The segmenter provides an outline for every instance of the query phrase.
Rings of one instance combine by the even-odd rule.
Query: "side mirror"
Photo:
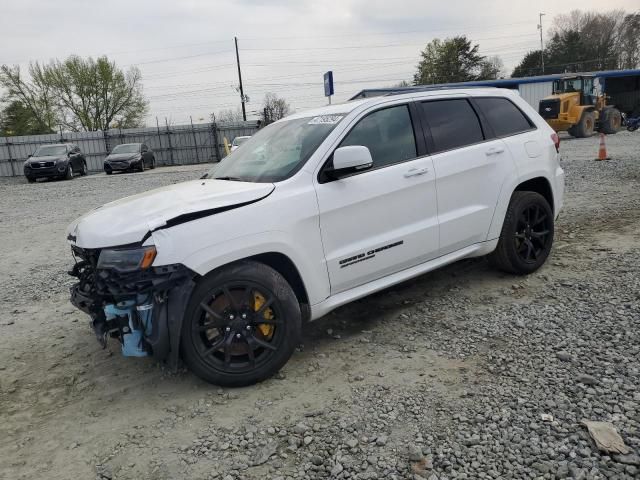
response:
[[[333,154],[333,167],[330,174],[333,178],[339,178],[342,176],[371,168],[373,164],[373,160],[370,152],[367,146],[355,145],[341,147],[335,150]]]

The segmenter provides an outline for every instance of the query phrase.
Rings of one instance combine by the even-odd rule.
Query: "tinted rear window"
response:
[[[464,99],[452,99],[427,102],[422,102],[422,107],[429,125],[434,145],[434,153],[461,147],[483,141],[483,134],[478,117],[468,101]]]
[[[476,98],[476,102],[494,131],[495,135],[499,137],[512,135],[530,130],[534,127],[532,123],[510,100],[503,98]]]

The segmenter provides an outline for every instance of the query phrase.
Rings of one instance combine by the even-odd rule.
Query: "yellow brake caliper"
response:
[[[262,334],[266,339],[270,340],[273,334],[274,326],[270,324],[258,324],[258,328]],[[267,300],[258,292],[254,292],[254,311],[258,311]],[[273,311],[270,307],[267,307],[262,314],[263,318],[266,320],[273,320],[274,316]]]

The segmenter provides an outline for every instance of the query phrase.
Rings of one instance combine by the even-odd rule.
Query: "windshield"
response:
[[[262,129],[243,144],[243,148],[235,150],[207,173],[206,178],[220,178],[228,180],[233,180],[253,182],[275,182],[284,180],[292,175],[301,168],[322,142],[346,114],[333,114],[323,116],[309,117],[277,122]]]
[[[246,137],[235,137],[232,143],[233,146],[238,146],[242,144],[247,141],[250,137],[248,136],[244,136]]]
[[[67,153],[67,149],[65,145],[52,145],[48,146],[42,146],[37,149],[33,156],[35,157],[54,156],[63,155]]]
[[[556,80],[555,85],[555,93],[559,93],[582,92],[582,78],[575,78],[573,79]]]
[[[140,148],[140,144],[123,144],[117,146],[113,149],[111,153],[114,154],[132,153],[136,153],[139,152]]]

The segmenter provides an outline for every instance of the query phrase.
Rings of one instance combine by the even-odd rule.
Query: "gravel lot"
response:
[[[141,174],[80,177],[72,181],[28,184],[22,179],[0,179],[0,479],[313,479],[318,478],[415,479],[625,479],[640,478],[640,159],[640,134],[621,133],[606,138],[612,161],[596,163],[598,137],[580,140],[564,138],[561,146],[567,179],[566,205],[558,224],[555,248],[546,266],[530,277],[518,278],[491,271],[483,259],[464,261],[342,308],[305,328],[304,344],[276,378],[250,388],[225,390],[203,383],[185,370],[174,375],[151,359],[122,358],[115,343],[102,351],[89,328],[86,317],[68,303],[70,252],[63,235],[66,225],[78,215],[105,202],[154,187],[198,177],[203,167],[163,168]],[[632,451],[627,455],[609,455],[599,452],[580,423],[581,419],[611,421]]]

